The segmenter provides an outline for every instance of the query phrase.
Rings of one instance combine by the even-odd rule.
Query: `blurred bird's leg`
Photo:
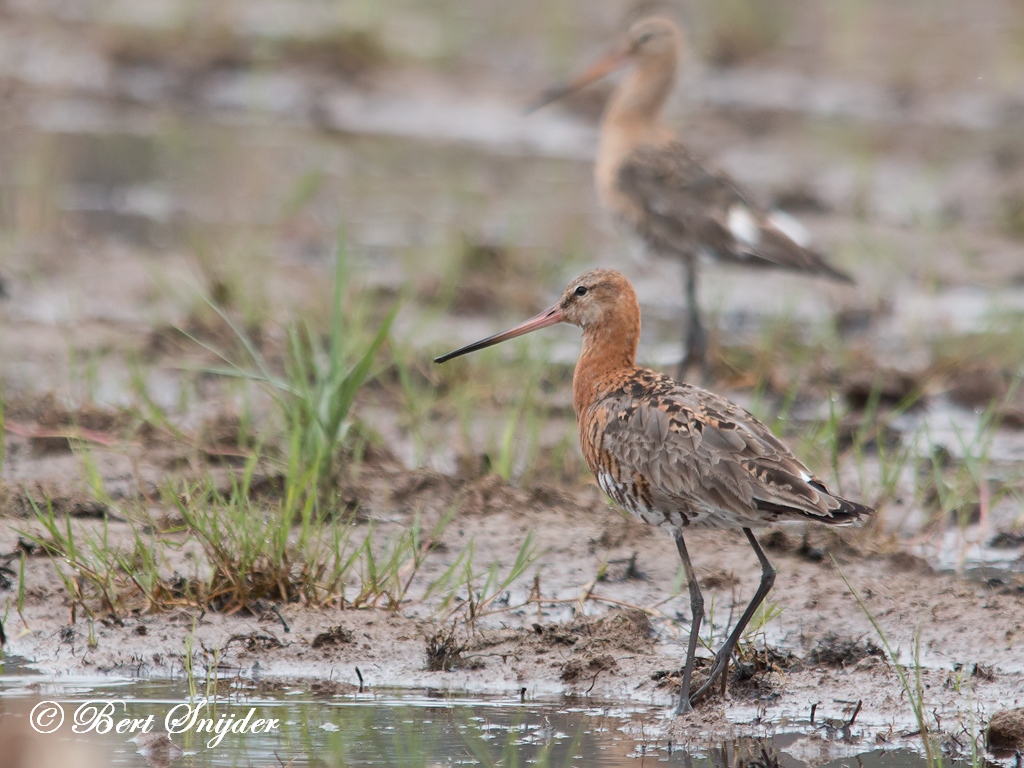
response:
[[[687,323],[684,331],[685,345],[683,356],[677,370],[677,379],[683,380],[688,370],[694,365],[698,366],[702,380],[707,377],[706,358],[707,335],[700,318],[699,306],[697,300],[697,260],[695,254],[689,254],[682,259],[684,274],[684,278],[687,309]]]
[[[696,703],[705,695],[717,678],[723,674],[735,648],[746,627],[774,584],[776,573],[750,528],[743,528],[744,533],[753,548],[762,568],[762,574],[758,589],[730,635],[716,656],[711,669],[708,680],[691,696],[691,703]]]
[[[692,617],[680,697],[675,711],[676,715],[692,712],[692,706],[690,702],[690,689],[696,649],[699,633],[704,611],[704,602],[695,573],[689,558],[682,533],[678,530],[675,535],[676,545],[686,574],[689,591]]]

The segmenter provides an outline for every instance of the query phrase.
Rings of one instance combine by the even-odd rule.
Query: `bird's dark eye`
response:
[[[583,296],[587,294],[588,290],[586,286],[581,285],[576,288],[575,293],[576,296]]]

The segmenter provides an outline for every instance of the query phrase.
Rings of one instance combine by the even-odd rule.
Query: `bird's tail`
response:
[[[821,276],[849,284],[856,283],[851,276],[830,264],[825,257],[810,247],[810,235],[802,225],[789,215],[779,211],[763,212],[750,210],[745,204],[737,203],[728,211],[727,226],[733,240],[733,253],[728,254],[729,259],[746,265],[787,269]]]
[[[861,522],[863,518],[869,517],[875,513],[875,509],[837,496],[832,496],[832,499],[839,504],[838,509],[834,510],[831,519],[822,519],[820,522],[827,524],[839,526],[844,526],[855,525]]]

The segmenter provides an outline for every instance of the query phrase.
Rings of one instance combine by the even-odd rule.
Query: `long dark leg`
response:
[[[730,635],[716,656],[708,680],[691,696],[691,702],[695,703],[703,697],[718,677],[723,673],[742,634],[746,627],[774,584],[776,572],[757,541],[752,531],[748,528],[742,528],[762,567],[762,574],[758,589]]]
[[[697,644],[704,611],[704,603],[694,570],[690,561],[682,533],[677,531],[675,535],[676,545],[686,574],[689,591],[692,617],[680,698],[676,708],[676,714],[681,715],[692,711],[690,700],[690,688]]]
[[[698,266],[695,256],[690,255],[682,259],[687,307],[687,323],[684,331],[685,337],[685,346],[683,356],[677,370],[678,379],[683,379],[691,366],[698,365],[702,375],[706,372],[706,353],[707,339],[706,332],[701,322],[699,307],[697,300],[697,272]]]

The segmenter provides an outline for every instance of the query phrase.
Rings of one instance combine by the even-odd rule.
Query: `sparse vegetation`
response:
[[[876,632],[897,675],[919,729],[919,734],[928,768],[942,768],[944,762],[939,735],[942,726],[937,722],[933,725],[925,700],[925,689],[921,664],[920,627],[913,634],[911,661],[912,666],[902,663],[899,649],[894,649],[883,630],[861,597],[840,569],[833,557],[833,563],[850,592]]]
[[[352,424],[349,413],[357,393],[369,376],[378,351],[386,339],[398,308],[392,309],[374,332],[366,332],[367,307],[358,304],[353,308],[348,303],[347,269],[345,264],[344,243],[339,242],[330,321],[326,342],[308,323],[299,322],[287,329],[287,348],[283,375],[276,373],[256,343],[215,304],[211,305],[223,321],[231,328],[247,354],[246,362],[236,362],[204,342],[195,340],[217,356],[229,367],[205,370],[211,373],[240,378],[264,387],[276,405],[288,440],[287,457],[289,478],[303,477],[303,485],[293,484],[293,488],[314,488],[324,502],[329,502],[330,493],[338,484],[345,452],[352,456],[353,448],[349,441]]]

